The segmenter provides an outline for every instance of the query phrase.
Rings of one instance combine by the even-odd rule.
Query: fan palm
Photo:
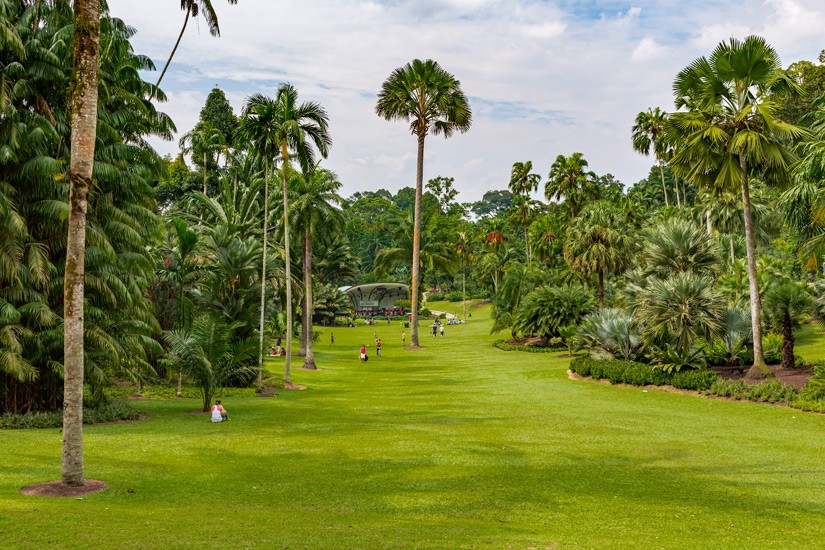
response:
[[[799,322],[800,317],[811,310],[814,301],[804,284],[793,282],[787,282],[772,287],[765,293],[765,306],[771,316],[775,318],[776,325],[781,329],[783,338],[781,368],[790,369],[795,368],[794,345],[795,341],[793,333],[794,324]]]
[[[432,60],[423,61],[417,59],[395,70],[383,83],[376,106],[376,113],[387,120],[402,120],[410,122],[410,132],[418,138],[417,163],[411,267],[412,271],[412,309],[411,348],[419,347],[418,319],[419,307],[420,263],[419,259],[421,234],[421,199],[423,187],[423,168],[425,139],[428,134],[441,135],[448,139],[457,130],[462,133],[468,131],[472,122],[471,109],[458,80]]]
[[[782,69],[777,52],[760,37],[750,36],[743,41],[733,39],[719,44],[708,58],[698,58],[679,73],[673,85],[676,107],[687,109],[671,115],[672,131],[681,144],[670,162],[676,174],[703,189],[739,191],[742,195],[750,292],[752,329],[754,338],[754,364],[749,374],[755,376],[764,375],[767,371],[763,355],[760,301],[756,267],[755,242],[749,183],[752,177],[759,175],[769,182],[781,182],[788,179],[789,167],[797,159],[787,145],[808,133],[803,129],[777,119],[777,94],[792,91],[797,87]]]
[[[623,212],[613,207],[609,203],[599,202],[589,206],[570,224],[564,249],[565,258],[571,270],[583,276],[588,277],[595,274],[598,280],[598,291],[599,309],[604,309],[604,276],[610,273],[619,274],[629,267],[634,247],[632,234],[627,230],[628,226]]]

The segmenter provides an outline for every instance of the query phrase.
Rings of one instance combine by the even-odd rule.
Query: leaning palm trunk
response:
[[[259,355],[257,379],[257,384],[259,390],[262,386],[262,380],[264,353],[265,312],[266,277],[267,267],[267,251],[268,229],[268,186],[269,170],[267,164],[265,171],[264,208],[263,223],[262,227],[263,237],[262,264],[261,275],[260,315],[259,324]]]
[[[312,236],[311,231],[307,228],[304,237],[303,277],[305,290],[304,295],[304,303],[305,303],[303,324],[306,330],[305,343],[305,359],[303,367],[305,369],[313,370],[317,369],[314,359],[313,338],[312,320],[313,316],[313,297],[311,272],[312,266]]]
[[[62,483],[71,486],[84,486],[83,435],[84,324],[84,291],[86,216],[93,169],[96,133],[98,85],[99,32],[99,0],[74,0],[74,63],[71,87],[71,141],[68,233],[64,282],[64,407],[62,445]]]
[[[286,141],[284,141],[282,147],[282,154],[283,164],[282,168],[283,190],[284,224],[284,250],[285,272],[286,298],[286,352],[284,372],[284,382],[291,385],[291,378],[290,374],[293,326],[292,295],[291,265],[290,250],[289,228],[288,187],[287,179],[288,161],[288,154]]]
[[[747,256],[747,265],[749,284],[752,329],[753,335],[754,364],[748,372],[748,377],[760,378],[770,375],[770,371],[766,366],[762,345],[761,316],[761,308],[757,274],[755,250],[755,241],[748,185],[747,166],[744,157],[740,155],[740,165],[743,173],[742,178],[742,194]]]
[[[179,35],[167,61],[151,94],[150,100],[154,98],[162,80],[176,52],[186,28],[191,12],[191,5],[188,6],[185,16],[185,20]]]
[[[420,267],[420,238],[421,206],[423,179],[423,166],[424,144],[425,138],[424,134],[419,134],[418,139],[417,171],[414,210],[414,217],[412,263],[411,268],[412,272],[411,279],[411,304],[412,310],[411,325],[411,348],[419,347],[418,316],[419,318],[419,289],[420,283],[419,279]]]

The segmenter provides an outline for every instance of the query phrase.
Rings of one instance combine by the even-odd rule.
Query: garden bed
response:
[[[774,375],[774,378],[788,385],[801,389],[814,374],[812,366],[803,366],[793,369],[783,369],[780,365],[776,364],[767,366]],[[722,377],[729,380],[738,380],[743,379],[749,367],[736,367],[718,366],[711,369]],[[745,380],[751,384],[757,384],[764,380]]]

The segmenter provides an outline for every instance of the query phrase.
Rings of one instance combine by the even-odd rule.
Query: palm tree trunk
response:
[[[733,234],[729,234],[730,252],[730,256],[731,264],[732,266],[735,262],[735,252],[734,247]]]
[[[268,223],[268,187],[269,167],[267,162],[265,169],[264,212],[262,227],[263,239],[261,281],[260,311],[259,324],[259,355],[257,379],[257,385],[258,389],[262,389],[262,378],[264,354],[265,308],[267,257]]]
[[[757,274],[755,251],[755,240],[748,185],[747,166],[744,156],[740,155],[740,166],[742,170],[742,187],[743,213],[745,229],[747,259],[753,340],[754,364],[746,375],[751,378],[762,378],[770,375],[771,371],[767,369],[763,353],[761,319],[761,308]]]
[[[604,276],[603,271],[599,270],[598,273],[598,291],[599,309],[600,311],[604,309]]]
[[[164,76],[179,45],[186,28],[191,12],[191,3],[186,12],[183,26],[175,44],[155,86],[150,97],[150,100],[154,98]]]
[[[306,340],[305,344],[306,352],[303,369],[313,370],[317,369],[314,358],[312,323],[313,311],[313,296],[311,271],[312,267],[312,234],[308,227],[304,236],[304,256],[303,260],[304,280],[305,294],[304,292],[305,312],[303,325],[306,325]]]
[[[660,172],[662,183],[664,196],[667,208],[668,206],[669,208],[669,201],[668,197],[662,163],[660,158],[658,164],[659,164]]]
[[[293,326],[292,295],[292,290],[290,248],[289,229],[288,188],[287,176],[288,164],[288,153],[286,140],[282,144],[282,167],[283,191],[284,223],[284,245],[286,300],[286,323],[287,327],[286,342],[286,353],[284,371],[284,380],[286,384],[291,384],[291,357]]]
[[[466,265],[464,261],[462,261],[462,290],[463,312],[463,319],[466,324],[467,313],[467,309],[466,286]]]
[[[206,151],[204,151],[203,158],[203,191],[204,195],[207,195],[207,155]]]
[[[301,308],[301,335],[299,343],[299,348],[298,357],[306,357],[307,326],[304,320],[306,318],[307,306],[306,301],[302,301]]]
[[[529,230],[525,225],[525,240],[526,252],[527,266],[530,267],[531,263],[530,245],[529,240]]]
[[[420,250],[420,235],[421,213],[421,205],[423,181],[423,165],[425,134],[418,134],[417,170],[414,209],[414,217],[413,240],[412,263],[411,269],[412,273],[411,304],[412,308],[411,329],[411,348],[416,348],[420,347],[419,340],[418,321],[419,315],[419,296]]]
[[[678,182],[678,178],[674,177],[674,181],[675,193],[677,200],[677,208],[681,209],[682,207],[682,201],[680,195],[679,185]]]
[[[786,309],[783,315],[783,344],[781,364],[783,369],[791,369],[795,368],[794,348],[794,339],[792,327],[792,321],[789,310]]]
[[[713,233],[713,226],[712,222],[711,217],[712,212],[710,207],[709,206],[706,212],[706,224],[707,232],[709,237],[712,237]]]
[[[84,486],[83,420],[84,338],[84,292],[86,217],[94,160],[98,100],[99,20],[100,3],[96,0],[74,0],[74,63],[71,87],[71,141],[68,233],[64,282],[64,408],[62,442],[62,483],[69,486]]]

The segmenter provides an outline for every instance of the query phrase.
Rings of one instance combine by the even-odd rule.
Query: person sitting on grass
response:
[[[212,422],[221,422],[224,420],[229,420],[228,414],[226,410],[222,406],[220,400],[216,400],[211,410],[211,416]]]

